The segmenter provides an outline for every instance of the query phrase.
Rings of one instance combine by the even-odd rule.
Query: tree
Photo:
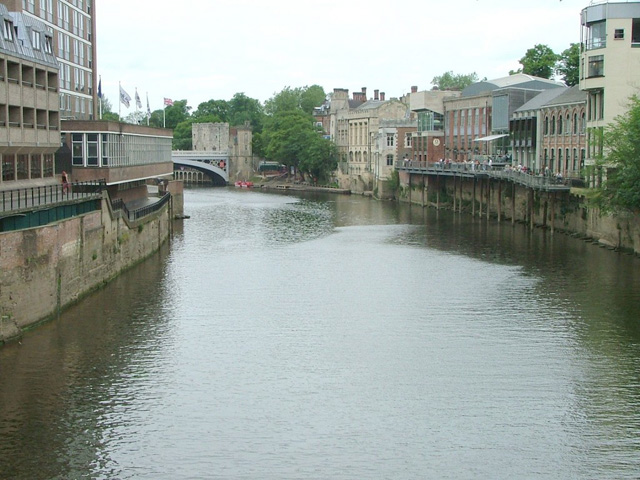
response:
[[[118,114],[112,112],[112,107],[111,103],[106,96],[102,95],[104,96],[98,98],[99,104],[99,114],[102,113],[101,119],[109,121],[120,121],[120,118]]]
[[[190,112],[191,108],[187,104],[187,100],[182,100],[178,101],[174,101],[173,105],[165,107],[165,127],[170,129],[174,129],[178,124],[187,120],[190,116]]]
[[[518,61],[522,66],[522,73],[548,79],[550,79],[554,72],[556,63],[559,57],[551,48],[546,45],[538,44],[532,48],[528,49],[523,57]],[[512,70],[509,74],[519,73],[519,71],[514,72]]]
[[[260,140],[264,144],[265,158],[277,161],[289,167],[293,167],[303,173],[309,174],[317,181],[326,180],[331,172],[337,167],[337,149],[331,141],[322,137],[321,133],[315,128],[312,116],[299,109],[279,112],[267,118]]]
[[[301,171],[308,174],[317,182],[326,183],[332,172],[336,170],[338,163],[338,153],[337,146],[331,141],[318,134],[311,136],[305,152],[300,160],[299,167]]]
[[[607,176],[601,191],[605,207],[615,210],[622,209],[636,212],[640,211],[640,98],[636,94],[630,98],[629,110],[624,114],[619,116],[605,129],[604,138],[604,145],[606,153],[603,163],[607,168]]]
[[[192,150],[192,129],[193,119],[190,118],[181,122],[173,128],[173,133],[172,150]]]
[[[254,133],[262,131],[263,120],[264,116],[263,108],[259,100],[251,98],[242,93],[236,93],[229,102],[229,110],[228,123],[232,126],[241,126],[245,124],[245,122],[249,122]]]
[[[468,74],[454,74],[453,71],[448,71],[441,75],[434,77],[431,82],[435,89],[444,90],[462,90],[466,87],[478,81],[479,80],[478,76],[475,72]]]
[[[228,122],[230,109],[229,101],[221,100],[211,100],[199,104],[197,109],[192,115],[195,120],[202,121],[206,118],[204,121],[211,122]]]
[[[576,43],[571,43],[569,48],[565,49],[560,55],[556,67],[556,74],[561,75],[565,84],[570,87],[578,84],[579,80],[580,50],[580,44]]]
[[[320,106],[324,103],[326,96],[323,87],[316,85],[294,88],[286,86],[281,92],[276,94],[265,102],[265,114],[272,115],[284,111],[301,110],[308,114],[312,114],[315,108]]]
[[[300,102],[300,106],[303,111],[309,114],[313,114],[315,108],[319,107],[325,102],[326,98],[326,94],[324,90],[321,86],[317,85],[313,85],[308,87],[303,87],[301,94]]]

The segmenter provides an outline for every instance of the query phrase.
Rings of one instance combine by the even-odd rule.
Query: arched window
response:
[[[558,135],[561,135],[563,132],[563,118],[560,114],[558,117],[558,126],[557,131]]]
[[[573,133],[574,135],[577,134],[578,130],[578,118],[577,113],[574,113],[573,120]]]
[[[556,133],[556,120],[554,115],[551,120],[551,131],[550,133],[551,135],[555,135]]]
[[[549,133],[549,119],[546,115],[545,117],[544,124],[544,135],[548,135]]]

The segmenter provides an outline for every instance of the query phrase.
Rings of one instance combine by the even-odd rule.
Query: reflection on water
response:
[[[310,195],[300,197],[221,189],[201,189],[186,192],[185,212],[191,216],[163,250],[53,321],[0,351],[0,478],[33,479],[102,478],[106,479],[243,478],[637,478],[640,474],[640,269],[638,258],[620,255],[568,237],[426,209],[371,201],[363,197]]]

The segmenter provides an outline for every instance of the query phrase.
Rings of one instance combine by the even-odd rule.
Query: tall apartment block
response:
[[[0,34],[0,190],[16,188],[24,182],[54,180],[54,156],[60,145],[60,125],[58,64],[53,52],[53,34],[43,22],[18,12],[9,12],[4,4],[0,4],[0,22],[2,30]]]
[[[59,65],[59,82],[60,118],[74,120],[91,120],[97,118],[97,80],[96,43],[95,0],[0,0],[9,11],[22,13],[26,16],[43,22],[53,41],[53,50]]]
[[[593,0],[591,5],[583,9],[581,15],[581,42],[580,89],[587,92],[587,152],[586,165],[593,165],[603,154],[602,132],[617,116],[626,112],[629,98],[634,94],[640,94],[640,1],[615,2],[599,1]]]

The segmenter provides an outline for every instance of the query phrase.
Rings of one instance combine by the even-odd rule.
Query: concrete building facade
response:
[[[47,33],[52,39],[52,50],[57,59],[59,67],[59,106],[61,119],[89,120],[97,118],[97,66],[95,0],[0,0],[11,12],[20,12],[26,17],[43,22]]]
[[[581,11],[581,42],[582,48],[580,68],[580,89],[587,93],[586,119],[587,137],[586,165],[594,165],[604,154],[602,136],[605,126],[627,110],[629,98],[640,90],[640,2],[636,1],[627,2],[595,2]]]
[[[59,87],[58,65],[52,50],[53,39],[45,24],[20,13],[10,12],[0,3],[0,20],[3,24],[3,31],[0,40],[0,189],[14,189],[32,184],[36,180],[40,182],[54,181],[55,169],[55,153],[60,145],[60,118],[58,94]]]

